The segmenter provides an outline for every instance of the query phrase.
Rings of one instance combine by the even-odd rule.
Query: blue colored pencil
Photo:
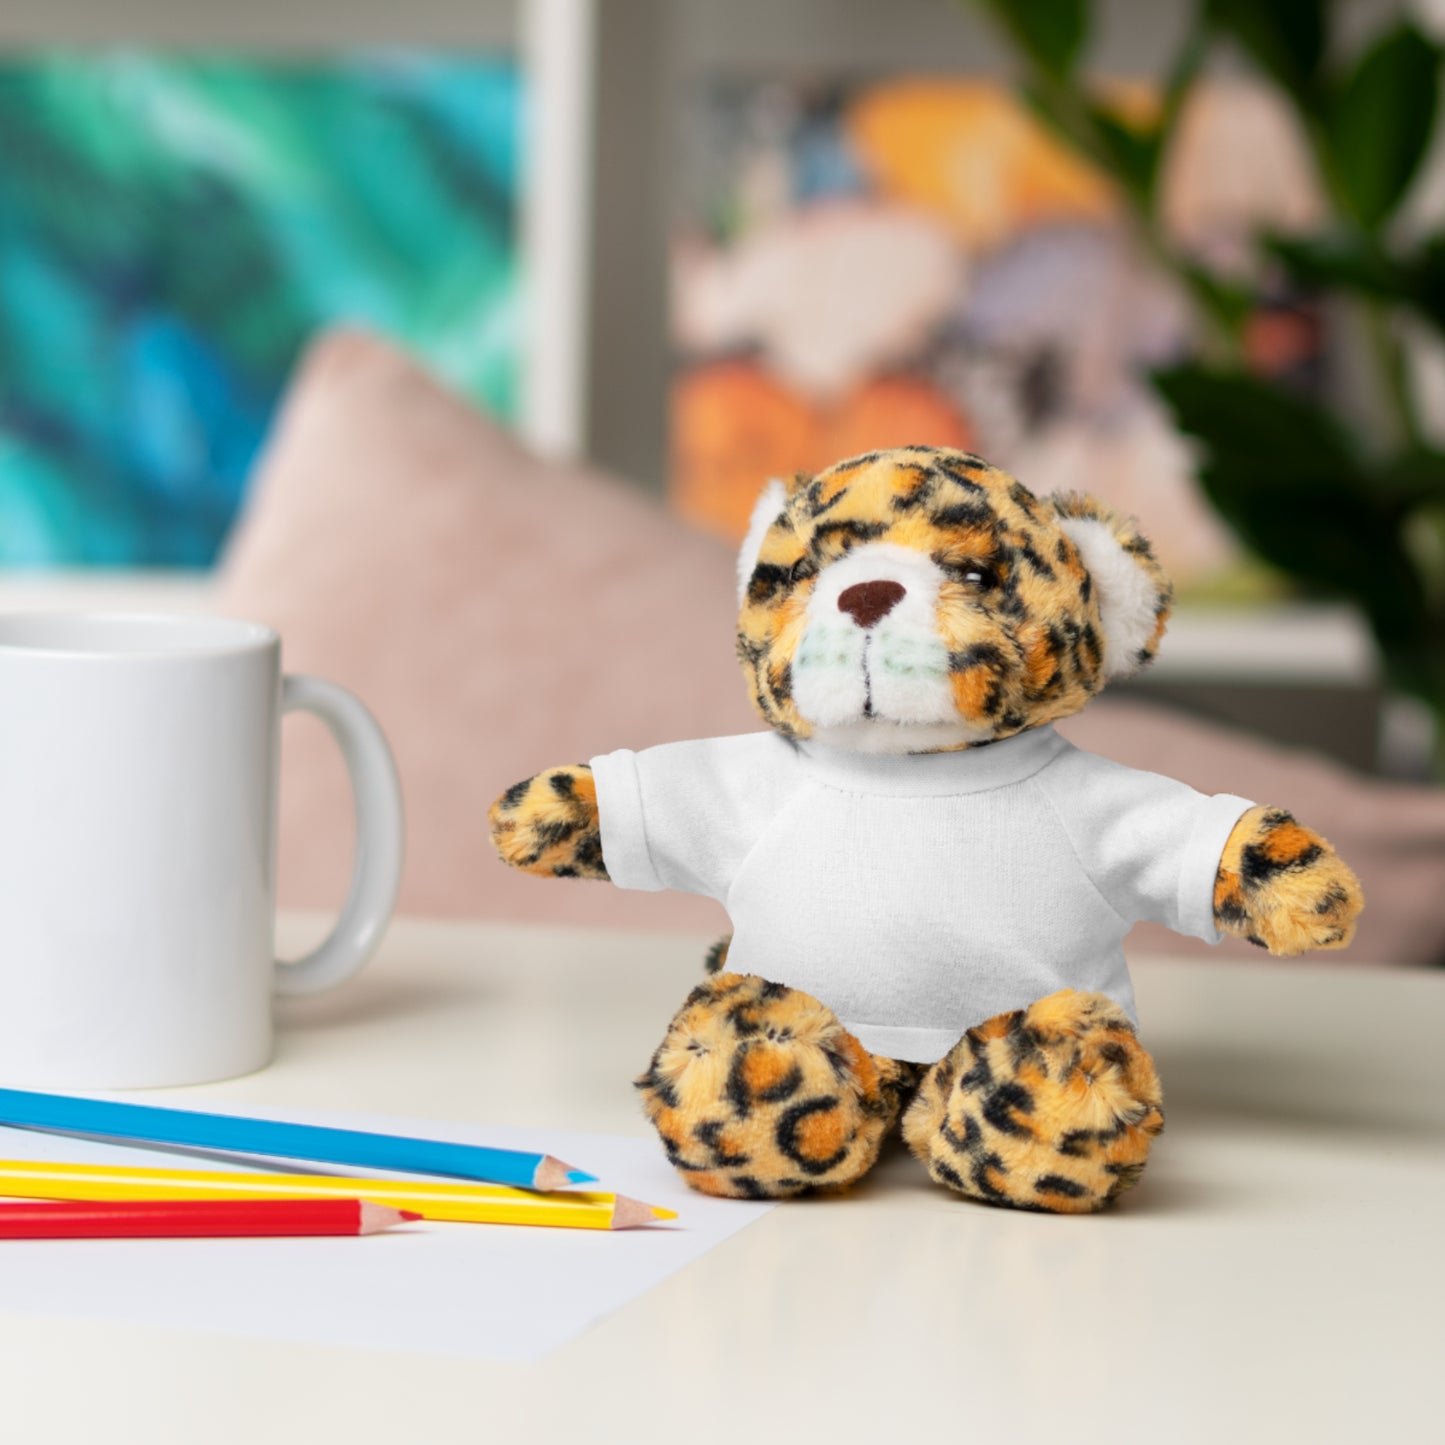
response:
[[[545,1155],[400,1136],[0,1088],[0,1125],[98,1137],[145,1145],[166,1145],[450,1177],[545,1191],[596,1182],[596,1177]]]

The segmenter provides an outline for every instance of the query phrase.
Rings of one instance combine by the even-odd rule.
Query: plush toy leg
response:
[[[720,972],[692,991],[637,1085],[671,1160],[691,1187],[708,1194],[750,1198],[776,1198],[853,1183],[874,1164],[885,1134],[898,1117],[922,1069],[871,1056],[822,1003],[807,994],[752,976]]]
[[[1036,1210],[1079,1213],[1098,1210],[1136,1181],[1145,1164],[1151,1142],[1163,1127],[1160,1087],[1153,1063],[1124,1012],[1104,995],[1063,990],[1020,1010],[1002,1014],[972,1029],[925,1077],[903,1120],[904,1139],[935,1180],[980,1201]]]

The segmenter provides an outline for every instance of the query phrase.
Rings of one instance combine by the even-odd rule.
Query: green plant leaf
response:
[[[1191,362],[1154,373],[1154,383],[1173,410],[1181,430],[1205,443],[1212,461],[1228,463],[1239,474],[1251,471],[1278,478],[1271,490],[1307,491],[1317,485],[1334,491],[1357,488],[1361,472],[1360,457],[1352,437],[1332,415],[1302,397],[1243,372],[1218,370]]]
[[[1410,298],[1419,311],[1441,331],[1445,333],[1445,236],[1437,236],[1423,244],[1410,263],[1412,278]]]
[[[1147,209],[1152,205],[1152,198],[1161,150],[1161,136],[1157,130],[1147,131],[1133,128],[1107,109],[1096,104],[1088,104],[1087,109],[1091,123],[1103,149],[1105,162],[1117,182],[1134,194]]]
[[[977,0],[1011,36],[1020,50],[1037,66],[1051,77],[1060,78],[1070,74],[1087,38],[1091,19],[1090,0]]]
[[[1428,447],[1409,448],[1383,465],[1377,476],[1382,495],[1401,515],[1422,506],[1434,507],[1445,505],[1445,453]]]
[[[1438,703],[1432,626],[1420,577],[1401,539],[1397,506],[1373,480],[1347,431],[1325,410],[1252,376],[1185,365],[1155,374],[1154,384],[1173,410],[1180,429],[1203,444],[1199,480],[1214,506],[1253,552],[1311,588],[1355,601],[1370,620],[1396,684]]]
[[[1344,289],[1383,299],[1402,300],[1412,292],[1411,268],[1394,258],[1370,237],[1359,231],[1342,229],[1310,237],[1264,237],[1261,244],[1282,263],[1298,284],[1317,289]]]
[[[1425,153],[1433,131],[1441,54],[1436,45],[1413,25],[1403,22],[1376,40],[1327,99],[1322,132],[1331,183],[1341,204],[1367,229],[1377,228],[1398,206]]]
[[[1313,110],[1317,91],[1317,83],[1326,45],[1326,0],[1206,0],[1206,17],[1215,28],[1230,35],[1260,67],[1309,110]]]

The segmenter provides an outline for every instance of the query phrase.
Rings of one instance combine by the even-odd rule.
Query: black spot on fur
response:
[[[996,1153],[989,1153],[976,1161],[970,1175],[970,1182],[974,1190],[984,1197],[991,1200],[1002,1201],[1007,1199],[1006,1192],[994,1185],[988,1178],[988,1170],[993,1169],[1006,1174],[1002,1159]]]
[[[731,935],[726,935],[718,940],[709,948],[704,960],[704,971],[709,974],[714,974],[721,971],[731,942]]]
[[[738,1118],[743,1119],[750,1117],[752,1110],[752,1094],[743,1077],[742,1070],[743,1055],[740,1051],[732,1060],[725,1088],[726,1097],[735,1110]]]
[[[684,1010],[712,1000],[715,996],[715,991],[709,984],[703,983],[695,986],[686,997],[684,1004]]]
[[[761,1025],[756,1016],[754,1000],[748,998],[730,1007],[726,1012],[727,1020],[739,1036],[746,1037],[756,1034],[761,1031]]]
[[[731,1176],[730,1182],[737,1194],[750,1199],[762,1200],[775,1197],[775,1193],[767,1188],[753,1176],[745,1175]]]
[[[798,1129],[804,1120],[814,1114],[826,1112],[836,1107],[840,1100],[835,1096],[826,1096],[801,1102],[786,1111],[778,1124],[776,1137],[779,1149],[798,1165],[805,1174],[816,1177],[827,1173],[845,1160],[848,1153],[846,1144],[825,1160],[812,1160],[800,1152],[798,1141]]]
[[[1060,1138],[1056,1147],[1059,1154],[1071,1157],[1086,1157],[1091,1153],[1094,1136],[1093,1131],[1086,1129],[1075,1129],[1067,1132]]]
[[[1088,1194],[1088,1190],[1082,1185],[1063,1176],[1052,1174],[1039,1176],[1034,1185],[1035,1191],[1039,1193],[1051,1193],[1070,1198],[1082,1198]]]
[[[508,788],[501,798],[503,808],[514,809],[521,803],[528,793],[532,780],[528,779],[517,783]]]
[[[888,530],[888,524],[881,522],[864,522],[855,520],[825,521],[817,527],[814,534],[814,546],[821,546],[832,540],[842,540],[851,545],[875,540],[883,536]]]
[[[751,604],[762,604],[787,591],[791,583],[790,569],[771,563],[760,562],[754,569],[748,582],[747,601]]]
[[[968,1193],[968,1188],[966,1182],[960,1174],[944,1161],[933,1159],[930,1163],[930,1170],[936,1178],[962,1193]]]
[[[760,1091],[755,1091],[753,1097],[760,1102],[780,1102],[796,1094],[803,1082],[801,1069],[795,1066],[778,1083]]]
[[[1300,870],[1309,866],[1323,856],[1323,849],[1317,844],[1311,843],[1294,857],[1282,859],[1271,858],[1265,854],[1261,845],[1253,844],[1247,846],[1243,851],[1241,863],[1241,875],[1247,888],[1256,888],[1284,872]]]
[[[939,507],[931,513],[931,519],[938,527],[968,529],[977,529],[990,526],[996,519],[992,509],[986,502],[969,500]]]
[[[1015,1111],[1025,1114],[1032,1113],[1034,1106],[1033,1097],[1023,1085],[1010,1081],[998,1085],[985,1099],[982,1112],[985,1121],[1001,1133],[1017,1136],[1028,1134],[1028,1129],[1013,1117]]]
[[[571,801],[575,799],[575,779],[571,774],[557,772],[549,775],[548,781],[553,791],[557,797],[564,800]]]
[[[1236,896],[1227,895],[1216,906],[1214,912],[1216,919],[1233,924],[1243,923],[1248,917],[1247,910]]]
[[[720,1135],[727,1121],[721,1120],[709,1120],[698,1124],[693,1131],[695,1138],[712,1152],[714,1165],[718,1167],[739,1167],[747,1164],[752,1161],[749,1155],[729,1153],[720,1143]]]
[[[1015,545],[1018,554],[1038,575],[1052,580],[1056,575],[1052,566],[1034,547],[1030,538],[1025,535],[1020,535]]]
[[[655,1055],[647,1071],[634,1082],[634,1088],[653,1091],[666,1108],[673,1109],[679,1107],[680,1099],[676,1089],[658,1073],[658,1061]]]
[[[987,465],[980,459],[969,454],[944,457],[936,457],[933,464],[935,469],[955,485],[971,493],[986,494],[987,488],[971,474],[973,470],[985,469]]]
[[[993,1079],[993,1072],[986,1056],[975,1044],[972,1065],[967,1071],[959,1075],[956,1086],[959,1092],[967,1094],[976,1092],[990,1084]]]
[[[1019,482],[1015,482],[1010,488],[1008,497],[1034,522],[1038,523],[1040,507],[1037,497],[1025,486]]]
[[[980,643],[958,651],[950,652],[948,659],[950,672],[960,673],[977,666],[988,666],[997,669],[1002,668],[1004,660],[1002,652],[997,646],[987,643]]]

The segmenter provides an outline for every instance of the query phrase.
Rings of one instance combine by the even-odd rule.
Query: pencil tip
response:
[[[611,1225],[612,1230],[632,1228],[652,1223],[659,1219],[676,1218],[674,1213],[622,1195],[616,1195]]]
[[[578,1170],[549,1155],[544,1155],[534,1173],[533,1187],[544,1192],[564,1188],[572,1185],[596,1182],[597,1177],[584,1171]]]
[[[378,1233],[401,1223],[410,1222],[423,1218],[422,1214],[361,1201],[358,1233],[364,1235]]]

